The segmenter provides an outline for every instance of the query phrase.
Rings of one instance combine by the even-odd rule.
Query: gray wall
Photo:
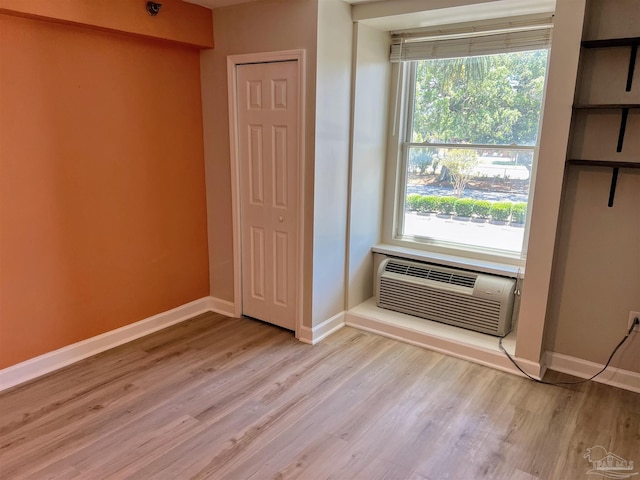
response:
[[[356,24],[357,38],[354,113],[354,125],[352,158],[349,235],[348,292],[348,308],[352,308],[366,300],[372,296],[373,262],[370,248],[381,241],[382,208],[384,188],[384,173],[386,161],[386,149],[390,71],[389,54],[390,34],[362,24]]]
[[[315,98],[317,27],[318,0],[264,0],[213,10],[215,48],[201,53],[201,70],[207,201],[209,241],[210,287],[212,297],[234,302],[234,291],[231,183],[227,87],[227,55],[298,49],[306,49],[306,109],[305,132],[305,219],[313,218],[313,184],[315,144]],[[304,318],[310,320],[311,304],[311,256],[307,255],[305,262],[304,295]],[[311,252],[313,222],[307,221],[305,225],[304,246],[306,252]]]
[[[547,350],[602,364],[627,330],[629,311],[640,311],[640,171],[628,169],[621,169],[613,208],[607,207],[611,177],[611,169],[577,166],[570,166],[564,188],[550,305],[545,338]],[[576,112],[573,117],[573,134],[568,157],[608,160],[640,161],[640,113],[630,114],[623,152],[615,153],[621,112],[586,113]],[[632,92],[624,93],[630,48],[625,49],[589,50],[583,49],[581,57],[581,76],[578,81],[577,98],[580,103],[640,103],[640,73],[636,70]],[[640,36],[640,8],[637,0],[590,0],[585,25],[585,39]],[[615,358],[611,365],[640,373],[640,335],[635,333]]]
[[[350,5],[340,0],[319,0],[318,8],[317,65],[315,111],[316,115],[314,185],[313,242],[313,292],[312,325],[315,326],[344,311],[346,286],[345,277],[347,230],[348,169],[349,160],[350,128],[352,29]]]

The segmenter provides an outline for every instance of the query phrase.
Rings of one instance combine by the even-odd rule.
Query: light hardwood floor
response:
[[[452,479],[567,480],[593,478],[584,451],[596,444],[640,466],[640,395],[593,382],[577,387],[558,387],[536,384],[522,378],[346,327],[314,347],[297,342],[291,333],[256,321],[206,314],[160,332],[96,356],[0,395],[0,478],[5,479],[301,479]]]

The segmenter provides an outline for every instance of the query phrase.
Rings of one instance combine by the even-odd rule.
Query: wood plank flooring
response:
[[[209,313],[96,356],[0,395],[0,479],[61,479],[252,479],[353,479],[430,480],[453,479],[565,480],[593,478],[584,455],[587,448],[598,445],[640,466],[640,395],[593,382],[575,387],[549,386],[347,327],[314,347],[297,342],[291,333],[253,320],[228,318]],[[570,378],[555,373],[553,380]]]

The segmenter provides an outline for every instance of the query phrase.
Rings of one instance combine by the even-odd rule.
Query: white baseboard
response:
[[[313,333],[312,328],[302,325],[299,332],[297,332],[297,337],[300,342],[308,344],[313,345]]]
[[[205,297],[123,327],[122,327],[70,345],[25,361],[7,368],[0,370],[0,391],[4,390],[46,374],[81,360],[186,320],[211,310],[227,315],[212,306],[224,307],[223,301],[216,300],[211,297]]]
[[[376,311],[371,302],[366,302],[346,313],[345,320],[346,325],[448,355],[517,375],[524,376],[498,348],[498,338],[492,338],[476,344],[463,337],[457,338],[453,336],[447,337],[417,327],[425,322],[397,312]],[[544,367],[539,363],[516,357],[515,360],[522,369],[534,378],[539,379],[544,375]],[[470,337],[486,336],[473,333]]]
[[[224,300],[214,297],[208,297],[209,303],[209,307],[211,311],[230,317],[239,317],[240,315],[236,314],[236,308],[235,303]]]
[[[568,374],[582,378],[589,378],[602,369],[604,365],[595,363],[574,357],[554,352],[547,351],[545,355],[546,365],[548,369]],[[608,367],[604,372],[597,377],[593,379],[593,381],[632,391],[640,394],[640,373],[612,367]]]
[[[299,341],[309,344],[314,345],[341,328],[345,325],[345,312],[343,311],[326,320],[313,328],[302,326],[298,336]]]

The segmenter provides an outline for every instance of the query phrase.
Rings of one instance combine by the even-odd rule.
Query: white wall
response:
[[[357,39],[356,54],[353,145],[352,150],[350,205],[349,220],[348,287],[348,308],[352,308],[366,300],[372,296],[373,261],[370,247],[380,242],[381,234],[388,113],[390,70],[389,56],[390,34],[362,24],[356,24]]]
[[[530,229],[524,281],[519,314],[516,350],[516,356],[538,363],[542,355],[544,327],[546,320],[559,213],[575,85],[576,81],[585,6],[585,0],[559,0],[554,20],[553,40],[548,69],[548,77],[542,119],[539,154],[535,176]]]
[[[319,0],[318,5],[318,14],[315,119],[316,132],[315,143],[313,236],[313,269],[312,326],[319,324],[344,310],[346,284],[345,280],[347,237],[348,176],[350,133],[352,28],[350,5],[340,0]]]

